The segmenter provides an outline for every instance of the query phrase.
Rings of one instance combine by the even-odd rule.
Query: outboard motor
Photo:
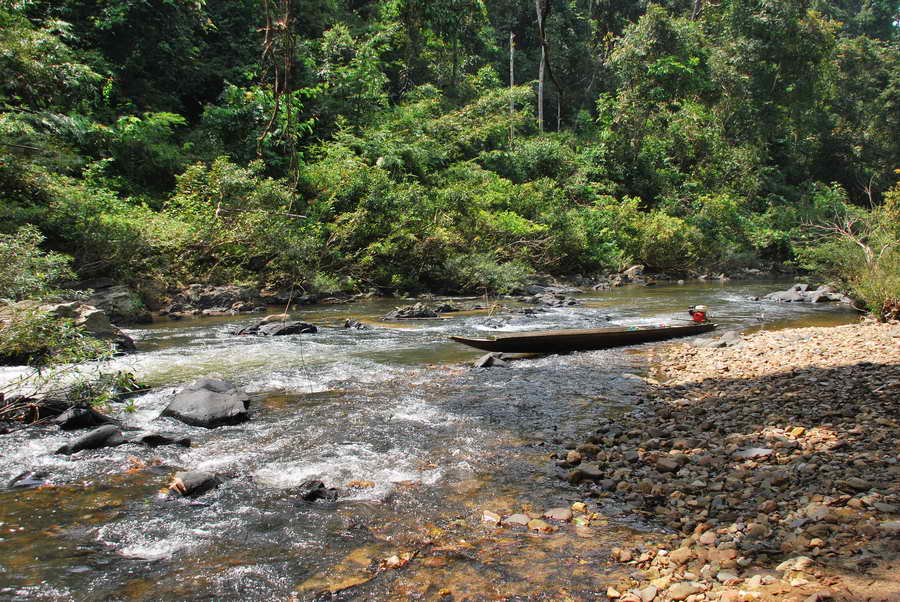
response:
[[[688,312],[694,322],[700,324],[704,323],[708,321],[707,312],[707,307],[704,305],[696,305],[689,308]]]

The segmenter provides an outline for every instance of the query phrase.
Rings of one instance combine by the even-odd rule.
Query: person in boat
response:
[[[694,322],[698,324],[702,324],[708,322],[707,311],[707,307],[704,305],[696,305],[689,308],[688,312]]]

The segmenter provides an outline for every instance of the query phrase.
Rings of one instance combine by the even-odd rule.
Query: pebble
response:
[[[501,516],[499,514],[489,511],[484,511],[482,517],[482,522],[490,524],[496,525],[500,524],[501,520]]]
[[[507,517],[503,519],[502,524],[506,525],[517,526],[527,526],[531,519],[526,515],[521,513],[517,513]]]
[[[571,521],[573,517],[573,512],[567,508],[554,508],[546,510],[543,514],[543,518],[565,522]]]
[[[690,596],[704,590],[701,584],[693,582],[681,582],[673,585],[668,589],[668,596],[670,600],[678,601],[685,600]]]
[[[537,531],[545,533],[550,533],[556,530],[556,527],[553,526],[540,519],[533,519],[528,522],[528,527],[530,530]]]

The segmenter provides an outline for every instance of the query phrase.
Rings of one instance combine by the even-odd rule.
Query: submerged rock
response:
[[[41,471],[25,471],[16,476],[9,482],[8,487],[12,489],[30,489],[39,487],[46,484],[49,473]]]
[[[117,446],[126,443],[121,431],[117,426],[109,424],[100,427],[75,440],[75,441],[65,445],[56,450],[56,454],[70,455],[82,450],[89,449],[97,449]]]
[[[249,419],[248,409],[250,401],[249,395],[242,389],[227,381],[207,378],[199,380],[180,391],[162,413],[161,416],[174,418],[189,425],[207,428],[238,424]]]

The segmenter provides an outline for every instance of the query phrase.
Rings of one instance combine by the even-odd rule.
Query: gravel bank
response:
[[[607,593],[609,597],[627,601],[672,600],[900,600],[900,324],[864,323],[849,326],[759,332],[742,338],[734,347],[711,349],[684,344],[658,349],[654,354],[655,380],[638,410],[623,419],[601,425],[588,442],[562,453],[558,464],[567,479],[591,496],[614,496],[676,533],[667,547],[612,551],[614,560],[634,565],[633,580]]]

